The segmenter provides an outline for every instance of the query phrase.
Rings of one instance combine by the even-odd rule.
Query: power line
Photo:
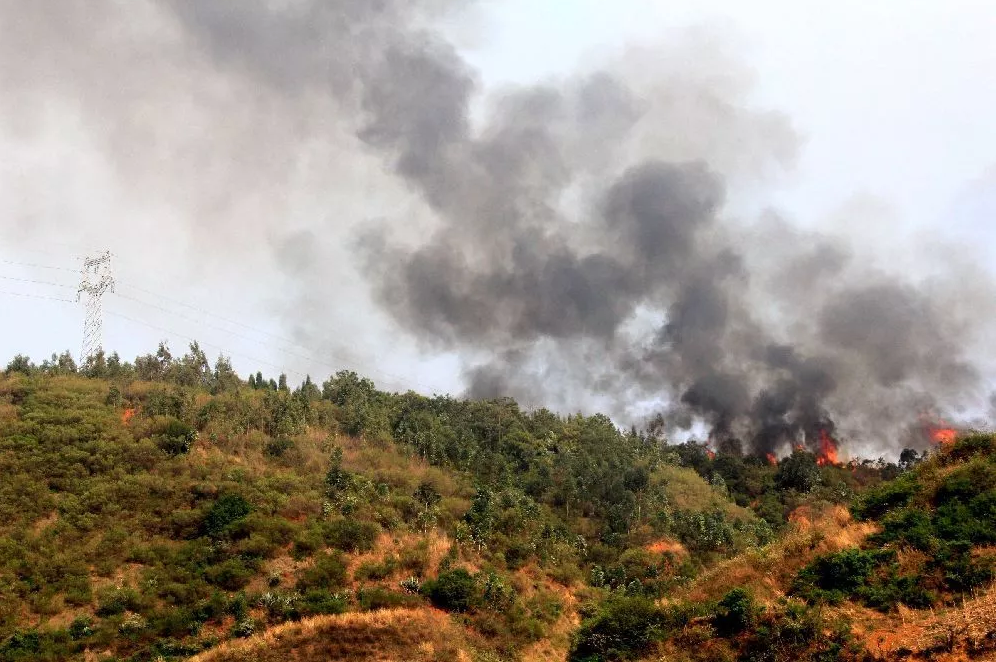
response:
[[[261,340],[190,317],[146,301],[118,293],[116,296],[139,303],[202,325],[208,328],[213,328],[243,339],[271,348],[298,359],[312,362],[334,370],[340,369],[343,365],[334,365],[316,357],[312,354],[303,355],[295,353],[284,348],[276,347]],[[269,337],[290,346],[314,353],[314,349],[246,324],[216,314],[209,311],[131,284],[119,281],[120,285],[157,297],[203,314]],[[428,392],[437,390],[415,380],[404,378],[376,368],[360,366],[355,362],[330,352],[320,352],[325,353],[342,364],[351,365],[363,372],[377,374],[384,378],[403,384],[408,383]]]
[[[244,328],[280,341],[290,345],[296,345],[295,342],[281,337],[271,333],[225,317],[204,309],[164,295],[125,282],[121,282],[122,285],[135,290],[170,302],[200,313],[211,316],[231,324]]]
[[[185,302],[130,283],[118,280],[117,284],[142,293],[269,338],[291,347],[295,347],[308,353],[304,355],[266,343],[260,340],[217,325],[213,325],[203,320],[183,315],[164,307],[139,299],[118,293],[116,296],[139,303],[187,320],[273,349],[288,356],[320,365],[337,371],[344,366],[351,366],[361,372],[376,375],[399,384],[409,384],[430,393],[437,390],[416,380],[402,377],[370,366],[365,368],[354,361],[336,353],[327,351],[318,352],[338,361],[339,366],[313,356],[315,349],[256,327]],[[33,268],[46,269],[81,274],[83,270],[48,265],[0,259],[0,263]],[[46,281],[1,277],[8,280],[60,287],[72,287],[65,285]],[[31,295],[22,295],[36,298],[56,300],[72,303],[71,300]],[[34,251],[55,257],[59,256],[41,251]],[[261,363],[281,369],[273,364],[261,361]],[[224,352],[225,348],[214,345],[210,345]]]
[[[263,340],[249,336],[181,314],[161,306],[133,297],[118,293],[117,297],[159,310],[166,313],[201,325],[207,328],[215,329],[231,335],[275,350],[293,358],[314,363],[333,370],[343,367],[329,363],[312,355],[302,355],[269,343]],[[435,390],[413,380],[407,380],[397,376],[388,374],[376,369],[370,369],[370,372],[379,373],[383,376],[401,383],[408,382],[430,392]],[[308,348],[298,344],[287,342],[290,344],[308,350]],[[360,370],[367,371],[368,369],[357,366]],[[252,329],[246,325],[239,325]],[[344,363],[354,363],[344,361]]]
[[[254,342],[269,347],[265,341],[230,330],[216,325],[210,324],[198,319],[181,314],[169,309],[128,295],[118,294],[118,298],[135,302],[140,304],[166,313],[179,318],[194,322],[208,328],[212,328],[229,334],[233,336]],[[311,357],[300,356],[281,350],[288,354],[297,358],[308,360],[316,360]]]
[[[82,273],[82,271],[78,269],[73,269],[62,267],[29,263],[0,259],[0,263],[26,267],[46,269],[77,273]]]
[[[75,303],[73,300],[34,294],[12,292],[8,291],[0,290],[0,294],[19,297],[31,298],[55,301],[66,303]]]
[[[163,327],[144,322],[114,311],[106,311],[107,314],[137,324],[181,338],[189,342],[214,348],[223,354],[235,356],[267,366],[281,372],[289,372],[300,377],[307,376],[302,373],[282,367],[264,360],[242,354],[231,353],[223,347],[207,342],[201,341]]]
[[[37,284],[71,289],[75,287],[71,285],[53,282],[19,278],[7,276],[0,276],[0,279],[5,280],[24,283]]]

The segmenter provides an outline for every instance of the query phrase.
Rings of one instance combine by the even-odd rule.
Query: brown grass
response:
[[[333,660],[338,661],[403,662],[443,662],[470,661],[469,646],[459,630],[445,613],[427,608],[411,610],[389,610],[367,613],[351,613],[335,616],[322,616],[280,626],[243,641],[226,643],[212,650],[191,658],[191,662],[268,662]]]
[[[767,546],[740,554],[715,566],[704,573],[678,597],[688,600],[701,602],[719,599],[732,588],[746,586],[753,590],[757,599],[763,602],[771,602],[785,594],[785,588],[799,570],[819,555],[859,545],[875,528],[874,524],[853,522],[847,509],[841,506],[834,506],[821,511],[814,511],[807,507],[794,513],[790,520],[790,530],[777,541]]]
[[[854,605],[847,605],[837,610],[852,620],[855,635],[862,639],[876,659],[885,660],[898,659],[900,650],[909,651],[911,659],[929,659],[938,662],[953,662],[965,660],[996,660],[996,584],[988,589],[977,593],[973,598],[953,607],[927,610],[913,610],[900,606],[897,613],[887,615]]]
[[[579,601],[572,590],[546,578],[540,570],[533,565],[529,565],[517,572],[513,580],[516,589],[524,598],[529,598],[540,590],[556,594],[562,605],[561,614],[557,621],[548,626],[544,638],[527,647],[522,651],[520,659],[532,662],[561,662],[566,659],[570,645],[571,635],[580,624],[580,618],[577,612]]]

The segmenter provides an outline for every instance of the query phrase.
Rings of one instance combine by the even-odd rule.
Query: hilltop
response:
[[[0,470],[0,658],[15,660],[301,659],[544,660],[615,659],[662,652],[677,659],[807,659],[756,657],[756,650],[781,650],[764,637],[800,631],[820,634],[785,651],[854,650],[854,655],[872,655],[871,637],[932,606],[939,629],[947,622],[937,607],[961,602],[986,588],[986,530],[952,530],[951,503],[964,501],[969,513],[983,512],[989,496],[964,491],[990,474],[993,453],[982,437],[970,437],[929,458],[905,452],[902,465],[879,461],[842,465],[801,449],[780,460],[747,455],[735,444],[713,451],[697,443],[671,445],[651,431],[620,430],[606,417],[523,411],[513,400],[474,401],[382,391],[352,371],[290,387],[285,377],[241,379],[222,358],[212,368],[197,345],[175,359],[165,348],[127,364],[114,355],[77,367],[66,354],[37,366],[18,356],[0,378]],[[868,572],[834,589],[840,565]],[[924,592],[915,591],[911,577],[930,581]],[[920,531],[912,543],[899,533]]]

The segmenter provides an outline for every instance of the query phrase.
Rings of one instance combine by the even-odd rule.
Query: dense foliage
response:
[[[346,370],[318,385],[309,378],[293,389],[285,377],[240,379],[223,356],[212,368],[196,342],[184,356],[174,357],[166,346],[131,363],[102,355],[78,368],[67,353],[38,365],[16,356],[0,380],[0,655],[4,659],[65,659],[89,650],[109,650],[119,659],[179,659],[228,638],[246,637],[268,626],[306,616],[430,603],[463,617],[490,650],[508,657],[545,635],[564,611],[556,586],[569,587],[589,604],[572,655],[577,659],[605,659],[638,653],[692,617],[709,618],[730,637],[765,618],[739,593],[708,613],[685,609],[659,611],[653,604],[717,560],[770,542],[796,506],[814,501],[841,502],[900,469],[883,463],[818,467],[812,454],[798,450],[774,466],[729,444],[716,456],[702,444],[669,445],[654,431],[620,430],[606,417],[522,411],[513,400],[472,401],[377,390],[372,382]],[[946,489],[965,507],[942,509],[930,521],[930,534],[943,548],[945,577],[966,561],[958,542],[986,540],[992,533],[967,521],[993,507],[988,492],[973,493],[954,477]],[[899,518],[903,500],[882,487],[864,502],[869,511]]]
[[[856,518],[877,520],[881,530],[868,538],[865,549],[852,549],[817,559],[800,573],[794,591],[809,602],[837,603],[845,599],[855,599],[886,612],[901,603],[914,608],[929,607],[949,596],[956,597],[993,580],[996,554],[979,552],[996,543],[996,454],[992,435],[974,435],[959,440],[949,449],[894,480],[869,490],[852,506]],[[897,560],[897,551],[918,552],[919,563],[906,563],[902,569]]]

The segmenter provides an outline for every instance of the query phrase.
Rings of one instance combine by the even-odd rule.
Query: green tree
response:
[[[223,355],[219,355],[215,365],[212,377],[212,384],[211,389],[214,394],[232,391],[236,390],[240,384],[240,380],[232,366],[230,359]]]
[[[36,367],[26,355],[17,354],[8,364],[4,373],[8,375],[15,373],[20,373],[26,375],[32,375],[37,369]]]
[[[802,493],[809,493],[821,483],[821,473],[814,454],[807,451],[797,449],[791,455],[780,462],[775,478],[776,483],[779,488],[785,490],[795,490]]]

